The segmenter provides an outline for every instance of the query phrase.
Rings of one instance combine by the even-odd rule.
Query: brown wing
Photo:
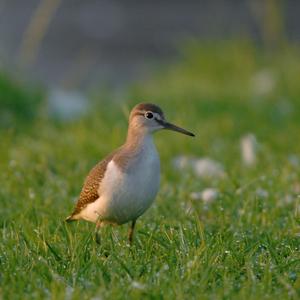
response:
[[[98,163],[90,172],[86,178],[81,192],[73,213],[65,220],[67,221],[71,221],[75,219],[76,219],[76,215],[80,213],[82,209],[86,207],[86,205],[93,202],[97,199],[99,198],[98,190],[102,179],[103,179],[106,169],[108,164],[114,156],[115,152],[113,152],[103,160]]]

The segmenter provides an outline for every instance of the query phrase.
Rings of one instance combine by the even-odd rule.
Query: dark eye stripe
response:
[[[158,124],[163,125],[164,122],[163,121],[158,119],[159,118],[155,118],[155,120]]]

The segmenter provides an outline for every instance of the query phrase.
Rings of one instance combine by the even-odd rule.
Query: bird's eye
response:
[[[147,119],[152,119],[153,117],[153,113],[151,112],[147,112],[146,111],[145,116]]]

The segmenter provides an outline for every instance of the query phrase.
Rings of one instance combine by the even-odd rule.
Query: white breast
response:
[[[126,170],[123,172],[113,160],[108,164],[105,175],[100,185],[99,190],[100,197],[93,203],[88,205],[84,210],[81,215],[84,219],[95,222],[97,219],[114,222],[120,224],[136,219],[146,211],[152,203],[159,189],[160,175],[160,161],[155,147],[151,139],[147,143],[143,145],[143,149]]]

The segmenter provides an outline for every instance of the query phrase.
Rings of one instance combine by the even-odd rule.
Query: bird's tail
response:
[[[64,220],[69,223],[77,220],[74,215],[71,215],[69,216]]]

